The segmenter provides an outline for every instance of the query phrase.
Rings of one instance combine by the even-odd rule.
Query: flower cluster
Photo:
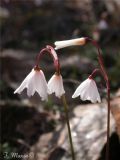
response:
[[[65,113],[67,124],[69,137],[71,148],[71,152],[72,158],[73,160],[75,159],[71,133],[70,128],[70,126],[68,116],[68,107],[65,96],[61,96],[65,94],[65,93],[62,76],[60,72],[60,65],[59,60],[57,54],[55,50],[60,49],[65,47],[79,45],[83,45],[87,43],[88,42],[90,42],[97,48],[99,68],[94,70],[90,76],[83,82],[79,85],[72,96],[72,98],[76,98],[76,97],[80,96],[80,99],[84,101],[87,100],[91,101],[92,103],[101,102],[101,99],[94,78],[97,72],[101,73],[106,83],[107,93],[108,115],[107,113],[107,135],[106,154],[106,160],[109,160],[109,142],[110,122],[110,84],[108,76],[106,70],[105,70],[100,48],[96,41],[93,40],[87,37],[84,37],[75,39],[70,40],[60,41],[55,42],[55,49],[53,47],[49,46],[41,50],[37,57],[36,65],[23,81],[20,86],[16,89],[14,93],[18,93],[20,94],[26,87],[27,89],[27,95],[29,96],[33,96],[36,91],[40,96],[42,100],[47,100],[49,94],[55,93],[56,97],[60,98],[62,97],[63,104],[65,109]],[[45,76],[42,70],[39,66],[39,61],[40,63],[41,58],[45,52],[47,52],[52,56],[56,72],[55,73],[47,83]]]
[[[63,85],[63,81],[62,77],[60,73],[60,67],[58,57],[55,51],[51,46],[47,46],[47,48],[43,49],[40,53],[37,58],[37,63],[36,65],[23,81],[19,87],[14,91],[14,93],[18,93],[20,94],[26,87],[27,89],[27,95],[29,96],[33,96],[36,91],[40,96],[42,100],[47,100],[48,98],[48,94],[56,93],[55,94],[56,96],[60,98],[65,92]],[[45,76],[43,72],[40,68],[38,64],[39,60],[45,51],[47,51],[52,55],[54,62],[54,64],[56,68],[56,72],[48,82],[48,84],[45,77]]]
[[[90,75],[88,79],[87,79],[78,86],[78,87],[72,96],[72,98],[76,98],[76,97],[80,96],[81,100],[86,101],[84,100],[89,100],[93,103],[97,102],[101,102],[100,96],[95,82],[93,79],[93,76],[92,75],[94,74]],[[70,46],[77,45],[84,45],[86,43],[87,39],[88,38],[78,38],[76,39],[71,40],[59,41],[55,42],[55,46],[56,46],[55,48],[56,50],[59,49]]]
[[[56,97],[60,98],[65,92],[63,84],[63,80],[61,75],[60,72],[60,67],[59,60],[57,54],[53,48],[54,47],[48,46],[42,50],[41,51],[38,55],[37,58],[37,62],[35,66],[32,70],[24,80],[20,86],[16,89],[14,93],[21,93],[26,87],[27,89],[27,95],[29,96],[33,96],[36,91],[40,96],[42,100],[47,100],[48,98],[48,94],[50,94],[55,93]],[[90,77],[80,84],[74,93],[72,97],[73,98],[80,96],[81,100],[89,100],[93,103],[97,102],[101,102],[100,96],[95,82],[93,79],[93,76],[88,76]],[[56,71],[55,73],[47,83],[45,76],[43,72],[39,66],[39,64],[38,64],[41,59],[42,55],[47,51],[52,56],[54,63],[54,64]],[[86,42],[86,38],[80,38],[76,39],[63,41],[59,41],[55,42],[56,47],[54,48],[57,49],[58,49],[74,45],[84,45]]]

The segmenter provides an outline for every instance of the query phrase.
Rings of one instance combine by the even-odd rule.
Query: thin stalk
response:
[[[107,105],[108,109],[107,118],[107,137],[106,150],[106,160],[109,160],[110,156],[109,158],[109,150],[110,146],[109,142],[110,130],[110,88],[107,88],[107,100],[108,104]]]
[[[70,146],[71,148],[72,160],[75,160],[75,157],[73,144],[72,139],[70,126],[69,119],[68,110],[68,106],[65,95],[64,94],[61,98],[63,103],[65,113],[67,125],[69,138]]]
[[[101,69],[101,71],[103,74],[104,79],[106,83],[107,91],[107,135],[106,139],[107,137],[106,146],[106,155],[105,156],[106,160],[109,160],[110,156],[109,155],[109,150],[110,146],[109,148],[109,142],[110,128],[110,86],[109,82],[108,75],[105,69],[102,57],[99,46],[97,44],[98,54],[99,52],[98,59]]]
[[[47,52],[48,53],[52,56],[54,63],[55,68],[57,73],[60,74],[60,67],[59,60],[57,54],[52,46],[46,46],[46,48],[43,48],[39,53],[36,58],[36,63],[35,67],[36,69],[40,69],[39,66],[39,62],[44,54]]]
[[[109,141],[110,129],[110,85],[108,75],[105,69],[102,56],[100,47],[99,46],[97,42],[89,38],[86,38],[87,41],[92,43],[97,49],[98,53],[98,60],[102,74],[106,83],[107,91],[107,137],[106,150],[106,154],[105,156],[106,160],[109,160],[110,156],[109,155],[109,147],[110,149],[109,145]]]

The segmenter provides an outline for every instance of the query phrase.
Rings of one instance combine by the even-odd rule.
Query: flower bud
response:
[[[55,48],[56,50],[62,48],[69,47],[67,46],[80,45],[84,45],[86,42],[86,38],[82,37],[82,38],[73,39],[71,40],[57,41],[54,43],[56,47]]]

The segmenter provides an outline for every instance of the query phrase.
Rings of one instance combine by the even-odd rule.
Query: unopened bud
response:
[[[69,47],[67,46],[80,45],[84,45],[86,42],[86,38],[82,37],[82,38],[73,39],[71,40],[57,41],[54,43],[56,47],[55,48],[56,50],[62,48]]]

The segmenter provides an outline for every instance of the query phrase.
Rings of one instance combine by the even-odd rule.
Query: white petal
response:
[[[57,83],[58,83],[56,89],[55,95],[59,98],[66,92],[64,90],[62,77],[61,74],[58,78]],[[58,87],[58,88],[57,89],[57,87]]]
[[[34,79],[35,83],[35,88],[38,93],[42,99],[43,100],[47,100],[48,98],[47,92],[48,88],[47,89],[47,84],[44,74],[42,70],[39,71],[41,72],[36,72]]]
[[[32,70],[23,81],[19,87],[14,91],[14,94],[18,93],[19,95],[26,87],[27,89],[28,82],[31,78],[34,72],[32,71],[34,70]]]
[[[62,76],[60,75],[53,75],[49,81],[48,84],[48,93],[50,94],[55,93],[55,95],[59,98],[65,93],[65,89],[64,91]]]
[[[80,95],[80,91],[81,87],[80,89],[81,86],[77,86],[79,87],[77,88],[72,96],[72,98],[75,98],[79,96]]]
[[[92,90],[91,95],[92,102],[94,103],[98,101],[99,102],[101,102],[100,96],[98,91],[97,86],[94,80],[92,80],[91,83],[90,87],[92,88],[89,90]]]
[[[27,94],[29,97],[34,95],[35,91],[35,85],[34,78],[36,70],[35,72],[34,70],[33,76],[32,74],[31,79],[29,79],[27,87]]]
[[[26,89],[27,87],[27,94],[29,97],[34,95],[35,91],[36,93],[37,91],[40,96],[42,100],[47,100],[48,96],[47,97],[47,92],[48,88],[47,87],[47,83],[43,72],[41,71],[43,70],[37,71],[33,69],[32,70],[30,73],[25,79],[20,86],[14,93],[21,93],[25,87]]]
[[[54,86],[56,86],[55,82],[56,84],[56,81],[54,80],[56,76],[57,75],[53,75],[49,81],[48,82],[48,93],[51,94],[53,93],[55,89],[54,90]]]
[[[100,96],[95,82],[93,79],[88,79],[90,78],[87,79],[79,85],[72,97],[73,98],[75,98],[80,95],[81,100],[85,101],[83,100],[89,100],[93,103],[98,102],[96,101],[101,102]]]
[[[57,41],[55,42],[56,48],[54,49],[58,49],[70,46],[75,45],[84,45],[85,43],[85,38],[76,38],[78,39],[67,40],[61,41]]]
[[[88,79],[87,79],[81,83],[76,90],[73,95],[72,98],[75,98],[79,96],[82,92],[82,91],[86,90],[87,85],[86,84],[88,83]]]

